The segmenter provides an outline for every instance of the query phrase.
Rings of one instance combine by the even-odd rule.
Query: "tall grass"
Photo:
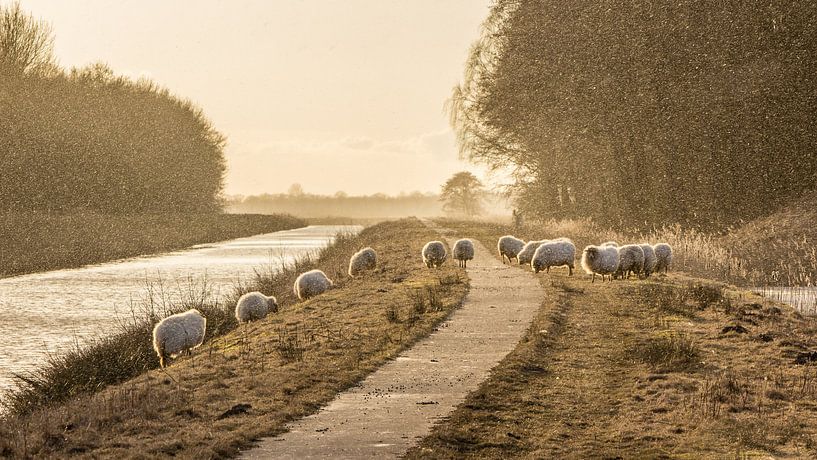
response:
[[[240,295],[255,290],[276,294],[280,305],[292,304],[297,300],[292,290],[293,283],[299,273],[316,267],[319,261],[324,269],[333,274],[341,274],[350,253],[356,249],[357,237],[347,234],[338,234],[329,246],[290,261],[281,257],[276,265],[271,264],[257,271],[254,278],[235,285],[232,293],[220,301],[216,301],[206,282],[184,286],[175,301],[170,301],[169,291],[160,283],[147,283],[145,297],[131,306],[130,317],[120,317],[116,332],[74,346],[66,352],[49,356],[45,364],[35,371],[17,376],[18,386],[10,391],[0,403],[8,413],[20,415],[28,413],[39,407],[62,402],[78,394],[98,391],[108,386],[122,382],[160,365],[152,346],[152,328],[162,317],[193,308],[199,309],[207,319],[207,331],[205,342],[215,337],[223,335],[236,328],[238,324],[234,316],[234,305]]]

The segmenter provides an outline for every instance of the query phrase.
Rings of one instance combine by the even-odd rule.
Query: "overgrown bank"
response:
[[[177,250],[194,245],[307,226],[304,220],[288,215],[223,214],[217,213],[195,214],[133,214],[115,215],[92,213],[69,213],[55,214],[35,212],[7,212],[0,215],[0,277],[33,272],[75,267],[141,255]]]
[[[719,283],[675,273],[645,281],[621,281],[591,284],[581,272],[569,278],[561,268],[539,276],[547,293],[541,310],[521,343],[464,402],[407,456],[411,458],[577,458],[600,457],[647,458],[715,458],[753,456],[814,457],[817,452],[817,419],[812,408],[817,407],[817,372],[812,364],[817,351],[817,321],[759,297]],[[448,227],[492,245],[501,234],[513,233],[509,227],[448,221]]]
[[[0,454],[12,456],[64,456],[70,453],[93,457],[121,456],[135,451],[149,455],[181,455],[187,457],[220,457],[232,455],[258,437],[279,433],[287,421],[313,412],[339,392],[358,381],[383,362],[428,333],[460,303],[467,289],[465,273],[450,264],[439,270],[427,270],[418,256],[424,242],[441,237],[414,219],[378,224],[351,238],[340,238],[313,260],[303,261],[275,276],[263,275],[237,293],[255,288],[278,296],[281,311],[261,321],[237,327],[228,313],[234,305],[231,300],[222,305],[188,305],[224,312],[214,326],[226,334],[210,337],[192,358],[182,358],[165,372],[155,369],[94,394],[72,396],[65,403],[40,405],[26,415],[10,415],[0,422]],[[337,288],[309,301],[296,302],[290,289],[297,273],[315,267],[323,269],[336,283]],[[366,244],[378,250],[378,269],[360,279],[350,279],[345,273],[350,255]],[[150,348],[147,328],[130,338],[135,345]],[[130,352],[124,349],[117,353],[108,353],[104,358],[115,361],[127,358]],[[149,363],[155,368],[155,355]],[[94,363],[105,368],[105,362]]]

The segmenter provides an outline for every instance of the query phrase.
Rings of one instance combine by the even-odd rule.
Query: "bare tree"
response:
[[[445,211],[463,215],[469,217],[473,217],[482,213],[482,201],[485,193],[483,185],[479,179],[470,172],[463,171],[455,174],[443,184],[440,200],[444,203],[443,207]]]
[[[0,5],[0,75],[16,75],[33,74],[46,75],[57,71],[57,66],[53,53],[54,35],[50,24],[45,21],[36,19],[31,15],[22,11],[18,1],[7,6]]]

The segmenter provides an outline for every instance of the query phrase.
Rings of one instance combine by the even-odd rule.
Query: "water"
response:
[[[215,298],[230,294],[237,281],[254,276],[254,269],[267,269],[326,246],[338,232],[357,233],[361,226],[310,226],[305,228],[284,231],[196,246],[185,250],[153,256],[141,257],[75,269],[59,270],[0,279],[0,395],[13,384],[12,375],[30,370],[41,364],[49,352],[58,352],[90,337],[96,337],[116,328],[118,317],[130,314],[132,301],[137,302],[150,296],[148,286],[163,287],[165,297],[172,300],[191,292],[202,291],[205,284]]]
[[[766,297],[776,301],[787,303],[803,314],[817,314],[817,287],[764,287],[755,289],[755,291]]]

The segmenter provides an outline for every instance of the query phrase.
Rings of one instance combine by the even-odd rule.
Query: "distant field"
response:
[[[287,215],[221,214],[168,215],[162,214],[143,214],[109,215],[92,213],[49,214],[29,212],[0,214],[0,278],[26,273],[74,267],[124,258],[181,249],[192,245],[306,226],[306,221]]]

